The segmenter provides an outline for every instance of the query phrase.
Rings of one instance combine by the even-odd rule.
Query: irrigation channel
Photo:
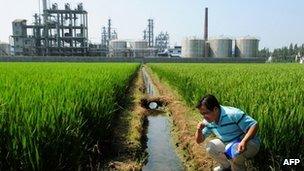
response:
[[[147,144],[148,160],[146,164],[143,168],[143,171],[154,171],[163,170],[161,171],[173,170],[175,171],[184,170],[183,164],[176,153],[175,148],[172,141],[171,132],[171,124],[168,116],[165,112],[157,115],[149,115],[148,120],[147,137],[148,139]],[[157,96],[158,92],[144,66],[142,69],[142,73],[144,81],[146,92],[149,97]],[[149,102],[149,108],[153,110],[157,110],[162,107],[154,101]]]

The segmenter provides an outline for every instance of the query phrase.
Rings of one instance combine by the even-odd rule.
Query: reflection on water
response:
[[[157,116],[150,116],[148,117],[149,123],[147,137],[148,137],[147,148],[148,146],[147,151],[149,155],[148,159],[148,163],[143,168],[144,171],[177,171],[184,170],[182,164],[175,151],[174,148],[170,134],[170,123],[167,116],[163,116],[159,115]]]

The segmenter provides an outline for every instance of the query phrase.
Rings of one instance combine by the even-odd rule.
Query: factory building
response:
[[[83,4],[78,4],[76,9],[72,9],[68,3],[65,5],[64,9],[59,9],[56,3],[52,4],[52,7],[48,7],[47,4],[48,4],[47,0],[42,0],[43,8],[43,15],[35,14],[34,17],[34,24],[28,25],[26,20],[22,19],[18,19],[12,22],[13,32],[12,38],[13,40],[13,47],[15,55],[40,55],[44,56],[61,55],[65,56],[74,55],[86,55],[88,52],[88,14],[83,8]]]
[[[220,58],[235,57],[258,57],[259,40],[253,37],[242,37],[235,40],[226,37],[214,38],[208,39],[208,8],[205,9],[204,38],[189,37],[183,40],[181,48],[170,49],[169,44],[169,34],[166,32],[161,32],[154,37],[155,23],[153,19],[148,19],[148,23],[147,27],[144,31],[143,38],[136,41],[129,41],[118,39],[117,32],[112,26],[112,20],[108,19],[107,27],[102,27],[101,34],[100,44],[92,44],[88,39],[88,12],[84,10],[82,3],[78,4],[75,8],[71,8],[70,4],[66,3],[63,9],[59,9],[58,5],[55,3],[50,6],[48,0],[42,0],[43,14],[34,14],[34,23],[30,24],[24,19],[17,19],[12,22],[13,35],[11,37],[12,43],[13,55],[56,56],[92,56],[115,57],[135,57],[178,56],[189,58],[208,57]]]

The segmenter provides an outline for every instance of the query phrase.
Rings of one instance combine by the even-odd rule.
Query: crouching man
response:
[[[212,133],[216,135],[217,139],[214,139],[207,143],[206,148],[207,153],[215,160],[219,163],[219,166],[215,167],[214,170],[226,170],[241,171],[246,170],[245,160],[254,157],[258,153],[260,146],[260,141],[256,134],[258,129],[258,125],[256,120],[249,116],[239,109],[225,106],[221,106],[216,98],[212,95],[205,95],[199,102],[197,106],[196,106],[204,118],[203,122],[198,123],[197,128],[196,135],[195,133],[197,143],[201,143]],[[235,144],[234,156],[228,155],[227,148],[230,144]]]

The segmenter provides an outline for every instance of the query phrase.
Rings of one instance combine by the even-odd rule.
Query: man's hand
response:
[[[197,125],[197,130],[202,131],[204,129],[205,125],[201,122],[200,121]]]
[[[245,151],[246,149],[247,143],[245,141],[241,141],[238,145],[238,149],[237,149],[239,153],[241,153]]]
[[[258,129],[258,124],[253,124],[255,125],[251,126],[245,135],[245,136],[239,144],[238,147],[238,152],[241,153],[245,151],[246,149],[247,144],[252,137],[254,137],[254,136],[256,133]]]
[[[202,132],[203,128],[204,130],[205,125],[201,122],[200,121],[197,125],[197,129],[195,135],[197,144],[198,143],[199,144],[203,142],[204,140],[204,139]]]

